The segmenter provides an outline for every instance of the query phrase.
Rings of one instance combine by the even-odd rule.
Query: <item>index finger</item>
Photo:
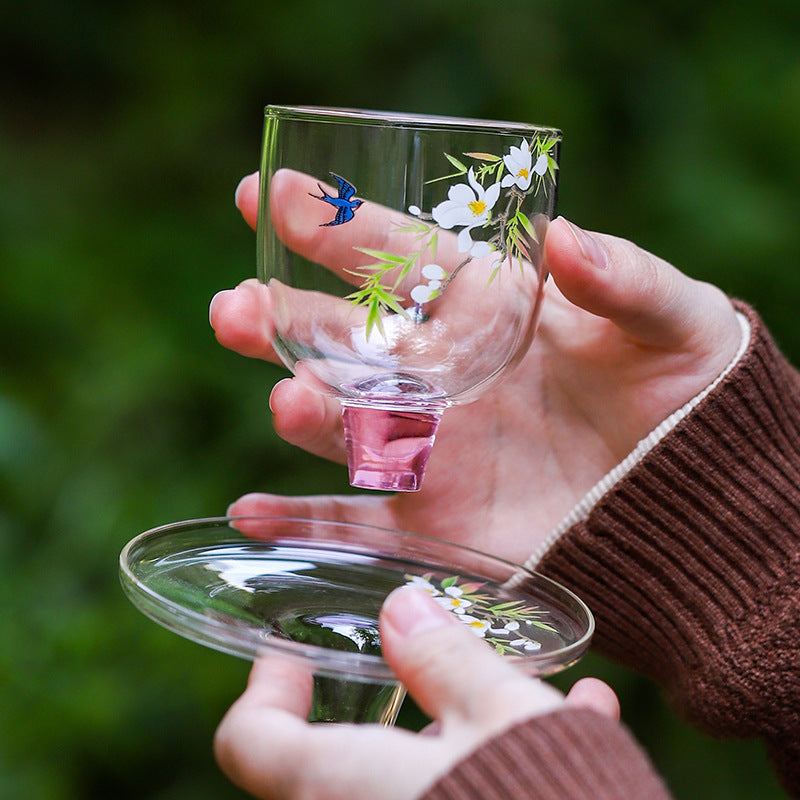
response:
[[[218,292],[212,299],[209,309],[209,320],[218,341],[224,346],[247,357],[258,358],[281,363],[272,345],[273,325],[271,311],[272,306],[270,293],[265,285],[253,278],[244,281],[235,288]]]

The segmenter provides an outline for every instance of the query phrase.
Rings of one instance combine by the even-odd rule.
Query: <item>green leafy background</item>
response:
[[[238,178],[257,167],[263,107],[268,102],[327,104],[516,119],[556,125],[565,130],[559,209],[581,225],[633,239],[690,272],[756,304],[786,353],[800,364],[800,234],[800,5],[794,0],[753,3],[618,0],[362,2],[233,0],[223,3],[29,0],[3,4],[0,15],[0,797],[63,800],[79,798],[241,798],[218,773],[209,745],[217,721],[244,684],[248,665],[181,640],[144,619],[124,600],[115,577],[118,551],[134,533],[158,523],[223,512],[228,502],[249,489],[296,493],[346,490],[345,473],[286,446],[270,430],[266,397],[281,370],[223,351],[206,322],[211,294],[255,273],[254,239],[231,202]],[[583,671],[599,674],[617,686],[624,715],[680,799],[781,797],[759,744],[708,741],[676,719],[652,684],[592,656],[564,677],[563,686]]]

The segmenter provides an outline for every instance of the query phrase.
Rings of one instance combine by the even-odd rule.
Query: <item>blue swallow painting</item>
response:
[[[354,186],[343,178],[333,173],[329,173],[338,183],[338,196],[329,195],[322,186],[318,184],[323,196],[309,195],[328,203],[336,209],[336,214],[333,220],[319,225],[324,227],[343,224],[353,219],[356,210],[362,205],[363,201],[355,198],[356,190]]]

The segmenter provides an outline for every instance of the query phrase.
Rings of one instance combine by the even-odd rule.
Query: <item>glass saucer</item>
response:
[[[503,559],[437,539],[371,526],[319,520],[278,517],[224,517],[171,523],[140,534],[125,546],[120,556],[121,584],[132,603],[149,618],[190,640],[248,660],[265,653],[280,654],[299,661],[316,674],[367,682],[397,681],[381,654],[377,619],[384,599],[394,588],[410,583],[425,589],[494,648],[533,675],[551,674],[575,662],[587,650],[595,626],[590,610],[575,594],[545,577]]]

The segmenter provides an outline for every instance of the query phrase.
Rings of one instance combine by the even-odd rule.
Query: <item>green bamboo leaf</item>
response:
[[[486,638],[485,641],[494,647],[496,652],[500,655],[512,654],[513,655],[519,655],[519,651],[515,648],[510,646],[506,643],[496,638]]]
[[[548,153],[558,142],[558,137],[552,137],[542,142],[541,140],[537,142],[537,153]]]
[[[515,249],[519,257],[526,260],[530,260],[530,251],[528,247],[527,243],[520,238],[518,238],[514,245],[514,249]]]
[[[537,610],[528,606],[522,601],[509,601],[507,602],[493,605],[489,610],[494,614],[499,616],[513,610],[520,611],[526,611],[530,613],[536,613]]]
[[[419,236],[423,236],[429,233],[434,226],[426,222],[419,220],[409,220],[408,222],[401,225],[397,224],[394,230],[398,232],[406,232],[419,234]]]
[[[380,261],[391,264],[402,263],[405,261],[405,257],[392,253],[360,247],[354,247],[354,249]]]
[[[405,273],[409,268],[404,260],[400,262],[379,262],[367,265],[354,270],[346,269],[344,271],[350,274],[363,279],[362,288],[381,286],[381,280],[384,275],[391,271],[402,267]]]
[[[379,304],[373,301],[369,306],[366,324],[366,337],[368,340],[374,327],[377,327],[381,335],[385,340],[385,332],[382,323]]]
[[[539,620],[527,620],[533,626],[551,633],[558,633],[558,629],[546,623]]]
[[[352,302],[357,305],[362,305],[368,302],[369,298],[372,293],[370,289],[361,289],[346,296],[344,299]]]
[[[527,216],[522,212],[518,211],[516,216],[522,226],[532,239],[534,241],[538,241],[535,230],[532,224]]]
[[[446,153],[444,155],[451,164],[463,174],[468,172],[468,168],[460,161],[454,157]]]
[[[452,179],[453,178],[458,178],[462,177],[465,173],[465,171],[447,175],[437,178],[432,179],[425,181],[425,185],[427,185],[438,182]]]
[[[401,298],[384,291],[380,292],[376,292],[376,299],[381,307],[405,317],[407,316],[405,309],[398,303]]]
[[[492,162],[496,162],[501,160],[499,156],[491,154],[479,152],[470,152],[463,155],[480,160]]]
[[[461,588],[465,594],[474,595],[481,587],[485,585],[484,583],[474,582],[466,583],[461,585]]]

